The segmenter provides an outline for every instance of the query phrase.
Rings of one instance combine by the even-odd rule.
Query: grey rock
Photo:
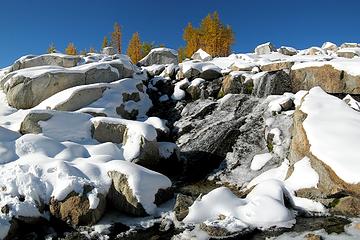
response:
[[[255,52],[257,55],[268,54],[272,52],[276,52],[276,49],[272,43],[269,42],[259,45],[255,48]]]
[[[50,119],[53,115],[52,114],[43,112],[39,113],[33,112],[34,113],[29,113],[24,119],[21,124],[20,131],[21,134],[25,134],[32,133],[37,134],[42,133],[42,129],[39,124],[39,121],[46,121]]]
[[[143,66],[148,66],[156,64],[178,64],[178,56],[176,51],[172,49],[166,48],[154,48],[156,49],[152,49],[149,54],[139,61],[139,63]]]
[[[112,47],[106,47],[102,49],[102,53],[108,55],[112,55],[116,54],[115,49]]]

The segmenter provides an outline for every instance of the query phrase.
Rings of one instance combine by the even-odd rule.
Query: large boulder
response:
[[[112,183],[108,195],[109,202],[119,211],[136,216],[142,216],[154,214],[156,209],[156,206],[172,198],[173,194],[171,187],[171,181],[165,176],[131,163],[124,163],[122,168],[116,170],[112,170],[107,173],[110,178]]]
[[[180,64],[180,70],[179,70],[177,78],[179,79],[186,78],[190,79],[199,78],[197,77],[207,80],[211,80],[216,79],[222,76],[221,70],[219,67],[212,63],[208,62],[201,62],[197,60],[192,60],[194,61],[187,61]]]
[[[272,72],[287,69],[291,69],[291,68],[294,63],[295,62],[287,61],[273,61],[275,62],[271,62],[263,64],[260,67],[261,71],[265,71]]]
[[[71,68],[55,67],[56,66],[36,67],[12,72],[5,76],[5,78],[1,80],[1,85],[3,86],[7,96],[8,103],[12,106],[16,108],[26,109],[34,107],[44,100],[58,92],[76,86],[102,82],[107,83],[126,77],[130,77],[134,73],[134,69],[130,69],[119,60],[114,60],[110,62],[91,63]]]
[[[289,159],[292,164],[307,156],[310,160],[312,168],[318,173],[319,179],[316,190],[315,188],[300,191],[302,196],[309,197],[327,203],[332,208],[335,204],[328,203],[333,199],[337,203],[338,199],[348,195],[358,196],[359,192],[360,180],[358,173],[359,169],[359,164],[354,164],[357,160],[359,149],[358,147],[360,114],[352,109],[343,101],[333,96],[326,94],[320,87],[315,87],[308,92],[302,99],[294,114],[293,135],[290,148]],[[346,212],[347,210],[341,205],[333,210]],[[346,202],[358,202],[358,200],[349,199],[347,200],[340,200]]]
[[[81,195],[74,192],[71,192],[66,196],[64,200],[59,201],[54,198],[51,199],[49,204],[50,212],[53,216],[59,219],[72,225],[92,225],[99,221],[104,213],[106,208],[106,197],[102,194],[98,194],[97,197],[99,201],[96,208],[91,208],[89,200],[85,193]],[[91,191],[90,187],[87,191]]]
[[[124,150],[124,156],[125,160],[131,161],[141,165],[149,167],[157,165],[159,161],[159,151],[156,139],[157,136],[156,129],[152,126],[148,124],[140,122],[128,120],[102,117],[97,117],[92,119],[93,126],[92,137],[100,142],[111,142],[119,144],[123,144]]]
[[[357,48],[343,48],[339,50],[336,52],[339,57],[350,58],[354,58],[356,56],[360,56],[360,47],[355,47]]]
[[[148,52],[150,53],[138,62],[143,66],[148,66],[156,64],[178,64],[178,54],[175,50],[167,48],[155,48]]]
[[[212,59],[211,55],[206,52],[200,48],[200,49],[197,50],[191,57],[191,59],[204,61],[208,61],[212,60]]]
[[[360,94],[360,74],[356,69],[360,66],[360,62],[348,60],[337,60],[339,61],[332,60],[334,61],[322,62],[318,62],[296,63],[291,69],[290,75],[291,79],[292,87],[292,91],[296,92],[300,90],[310,90],[312,87],[319,86],[324,90],[329,93],[339,93]]]
[[[338,50],[338,49],[337,45],[331,42],[327,42],[323,43],[323,44],[321,48],[328,51],[334,51],[334,52]]]
[[[112,55],[116,54],[115,49],[112,47],[106,47],[102,49],[102,53],[108,55]]]
[[[278,52],[285,55],[292,56],[297,54],[297,50],[296,49],[291,47],[281,46],[278,50]]]
[[[255,51],[255,54],[259,55],[268,54],[272,52],[276,52],[277,51],[273,44],[269,42],[262,44],[257,46],[254,51]]]
[[[77,65],[80,61],[82,57],[75,55],[68,55],[57,53],[53,53],[49,54],[46,54],[38,56],[30,56],[23,58],[25,57],[18,59],[12,66],[10,71],[14,71],[27,68],[50,65],[55,66],[59,66],[67,68],[73,67]]]
[[[240,71],[238,74],[232,72],[223,79],[221,88],[219,94],[220,97],[224,96],[229,93],[236,94],[241,93],[242,87],[243,78]]]

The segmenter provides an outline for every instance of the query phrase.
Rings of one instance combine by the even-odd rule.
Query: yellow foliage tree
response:
[[[142,57],[142,52],[141,54],[142,46],[138,32],[135,32],[132,36],[131,41],[130,39],[129,44],[127,50],[127,54],[131,59],[133,63],[137,63]]]
[[[111,46],[115,48],[113,49],[116,49],[118,53],[121,53],[122,51],[121,47],[122,41],[121,39],[122,35],[121,31],[121,27],[116,21],[114,25],[114,29],[113,32],[111,34]]]
[[[77,50],[74,44],[75,43],[70,42],[66,48],[65,51],[66,54],[71,55],[77,55]]]
[[[230,26],[226,26],[221,23],[218,13],[214,12],[213,14],[209,14],[202,20],[199,28],[194,28],[190,22],[184,30],[183,38],[186,42],[185,52],[187,57],[191,57],[192,54],[200,48],[207,52],[214,57],[221,56],[228,56],[231,51],[231,47],[234,42],[234,34]]]
[[[108,40],[107,36],[104,36],[102,44],[102,49],[109,46],[108,44]]]

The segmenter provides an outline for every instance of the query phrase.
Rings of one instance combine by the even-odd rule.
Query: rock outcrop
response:
[[[148,66],[156,64],[178,64],[178,54],[175,50],[167,48],[155,48],[148,52],[150,53],[138,62],[143,66]]]

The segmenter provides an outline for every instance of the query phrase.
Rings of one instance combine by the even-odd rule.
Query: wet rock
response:
[[[253,94],[257,97],[265,97],[271,95],[281,95],[286,92],[291,92],[292,88],[291,87],[291,83],[292,81],[289,75],[284,71],[278,71],[271,73],[267,73],[260,78],[255,80],[254,81],[254,85]]]

